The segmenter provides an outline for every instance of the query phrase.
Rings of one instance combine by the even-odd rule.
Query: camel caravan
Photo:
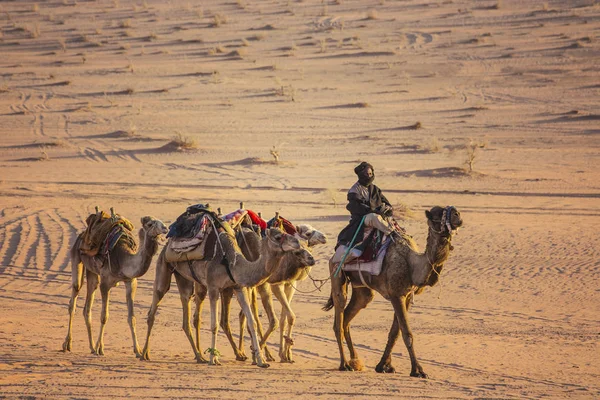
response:
[[[296,318],[291,306],[297,282],[307,278],[315,261],[312,252],[313,247],[328,243],[325,234],[306,224],[295,225],[277,213],[269,222],[240,203],[239,209],[225,215],[206,204],[189,206],[168,229],[160,220],[150,216],[143,217],[137,239],[132,222],[111,210],[110,215],[98,209],[86,219],[86,231],[80,234],[71,248],[72,284],[67,335],[63,344],[63,351],[72,351],[72,324],[78,296],[86,279],[87,294],[83,311],[91,353],[104,356],[103,336],[107,322],[110,290],[120,282],[125,282],[129,323],[135,356],[143,360],[150,360],[150,338],[160,302],[169,290],[174,275],[183,310],[183,329],[198,363],[221,365],[217,342],[219,327],[223,330],[238,361],[248,360],[244,350],[244,333],[246,326],[250,335],[252,362],[265,369],[275,360],[266,343],[279,324],[279,358],[281,362],[293,363],[293,329]],[[453,248],[451,239],[463,222],[459,212],[454,206],[434,207],[426,212],[428,233],[425,251],[420,253],[414,240],[394,220],[392,207],[373,183],[373,167],[364,163],[356,169],[360,186],[349,191],[347,208],[351,213],[351,222],[339,235],[334,254],[329,261],[330,297],[322,310],[334,310],[334,332],[340,354],[340,371],[362,370],[363,365],[357,354],[350,333],[350,321],[373,300],[375,290],[392,303],[394,316],[386,347],[375,371],[383,373],[395,372],[391,357],[393,347],[400,333],[410,356],[412,377],[427,377],[416,357],[407,314],[414,296],[438,282],[445,262]],[[147,272],[160,245],[164,245],[157,258],[152,303],[148,312],[146,341],[142,350],[138,343],[133,305],[138,279]],[[207,294],[210,306],[210,346],[203,351],[200,342],[201,310]],[[98,285],[102,296],[101,324],[99,335],[95,343],[92,333],[91,308]],[[238,342],[234,340],[229,321],[231,300],[234,294],[240,306]],[[264,330],[259,318],[258,296],[268,317],[268,327]],[[272,294],[281,303],[281,315],[278,321],[273,305]],[[344,341],[348,347],[350,359],[345,356]],[[348,302],[348,286],[353,289]],[[192,298],[195,308],[191,314]]]

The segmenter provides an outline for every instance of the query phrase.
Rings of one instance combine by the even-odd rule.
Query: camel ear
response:
[[[141,218],[141,223],[143,226],[147,226],[145,225],[153,219],[149,216],[145,216]]]
[[[432,220],[433,220],[433,216],[430,211],[427,210],[426,209],[425,214],[427,218],[427,219]]]
[[[279,229],[275,228],[269,228],[267,231],[267,233],[268,237],[276,241],[281,239],[282,234],[283,234]]]

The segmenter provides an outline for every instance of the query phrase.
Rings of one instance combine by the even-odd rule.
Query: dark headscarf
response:
[[[372,165],[370,163],[366,162],[362,162],[362,163],[355,167],[354,171],[356,175],[357,175],[359,179],[358,180],[361,185],[366,186],[370,185],[373,182],[374,178],[374,169]],[[366,171],[370,168],[373,172],[373,176],[369,177],[366,173]]]

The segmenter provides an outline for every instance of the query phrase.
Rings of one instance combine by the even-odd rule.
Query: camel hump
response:
[[[115,215],[114,219],[109,213],[102,211],[98,213],[90,214],[86,220],[87,227],[83,235],[83,240],[81,241],[80,250],[86,254],[93,256],[97,254],[102,246],[106,242],[107,238],[111,240],[111,249],[116,244],[122,235],[117,235],[116,231],[128,231],[128,237],[131,237],[130,233],[134,230],[134,225],[127,219],[119,215]],[[115,231],[114,235],[110,238],[108,237],[114,229]],[[133,242],[129,244],[135,247],[136,243],[134,239]]]

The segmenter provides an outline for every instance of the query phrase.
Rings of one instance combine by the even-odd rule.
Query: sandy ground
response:
[[[0,397],[53,398],[378,398],[600,398],[598,347],[600,311],[599,184],[600,7],[596,1],[425,1],[421,0],[265,1],[53,1],[2,2],[0,12]],[[270,218],[276,211],[297,223],[309,223],[328,235],[330,243],[315,250],[314,278],[327,278],[327,265],[338,231],[346,225],[345,192],[355,181],[352,168],[363,159],[375,164],[376,182],[395,205],[412,211],[402,223],[423,247],[427,230],[423,211],[435,205],[456,205],[466,222],[438,285],[418,297],[410,313],[417,354],[430,379],[409,378],[410,363],[401,341],[394,349],[396,375],[375,374],[393,316],[391,305],[380,296],[353,321],[354,340],[367,369],[358,373],[340,372],[331,314],[319,309],[329,295],[329,284],[316,293],[310,280],[300,282],[293,304],[297,315],[294,364],[274,363],[266,370],[236,360],[222,333],[218,336],[223,366],[197,365],[181,328],[181,307],[175,284],[161,305],[153,333],[152,362],[138,362],[131,350],[123,284],[113,290],[103,358],[89,354],[80,296],[72,353],[60,352],[67,326],[71,268],[67,252],[94,206],[111,207],[137,224],[143,215],[154,215],[169,225],[188,205],[206,201],[228,213],[240,202]],[[143,345],[155,266],[140,280],[135,307]],[[195,142],[196,150],[180,151],[170,143],[175,136]],[[468,142],[476,145],[473,173],[464,172]],[[209,343],[207,306],[202,330],[203,344]],[[98,330],[100,301],[96,300],[93,321]],[[269,150],[277,149],[281,160],[276,164]],[[269,344],[276,350],[277,334]]]

